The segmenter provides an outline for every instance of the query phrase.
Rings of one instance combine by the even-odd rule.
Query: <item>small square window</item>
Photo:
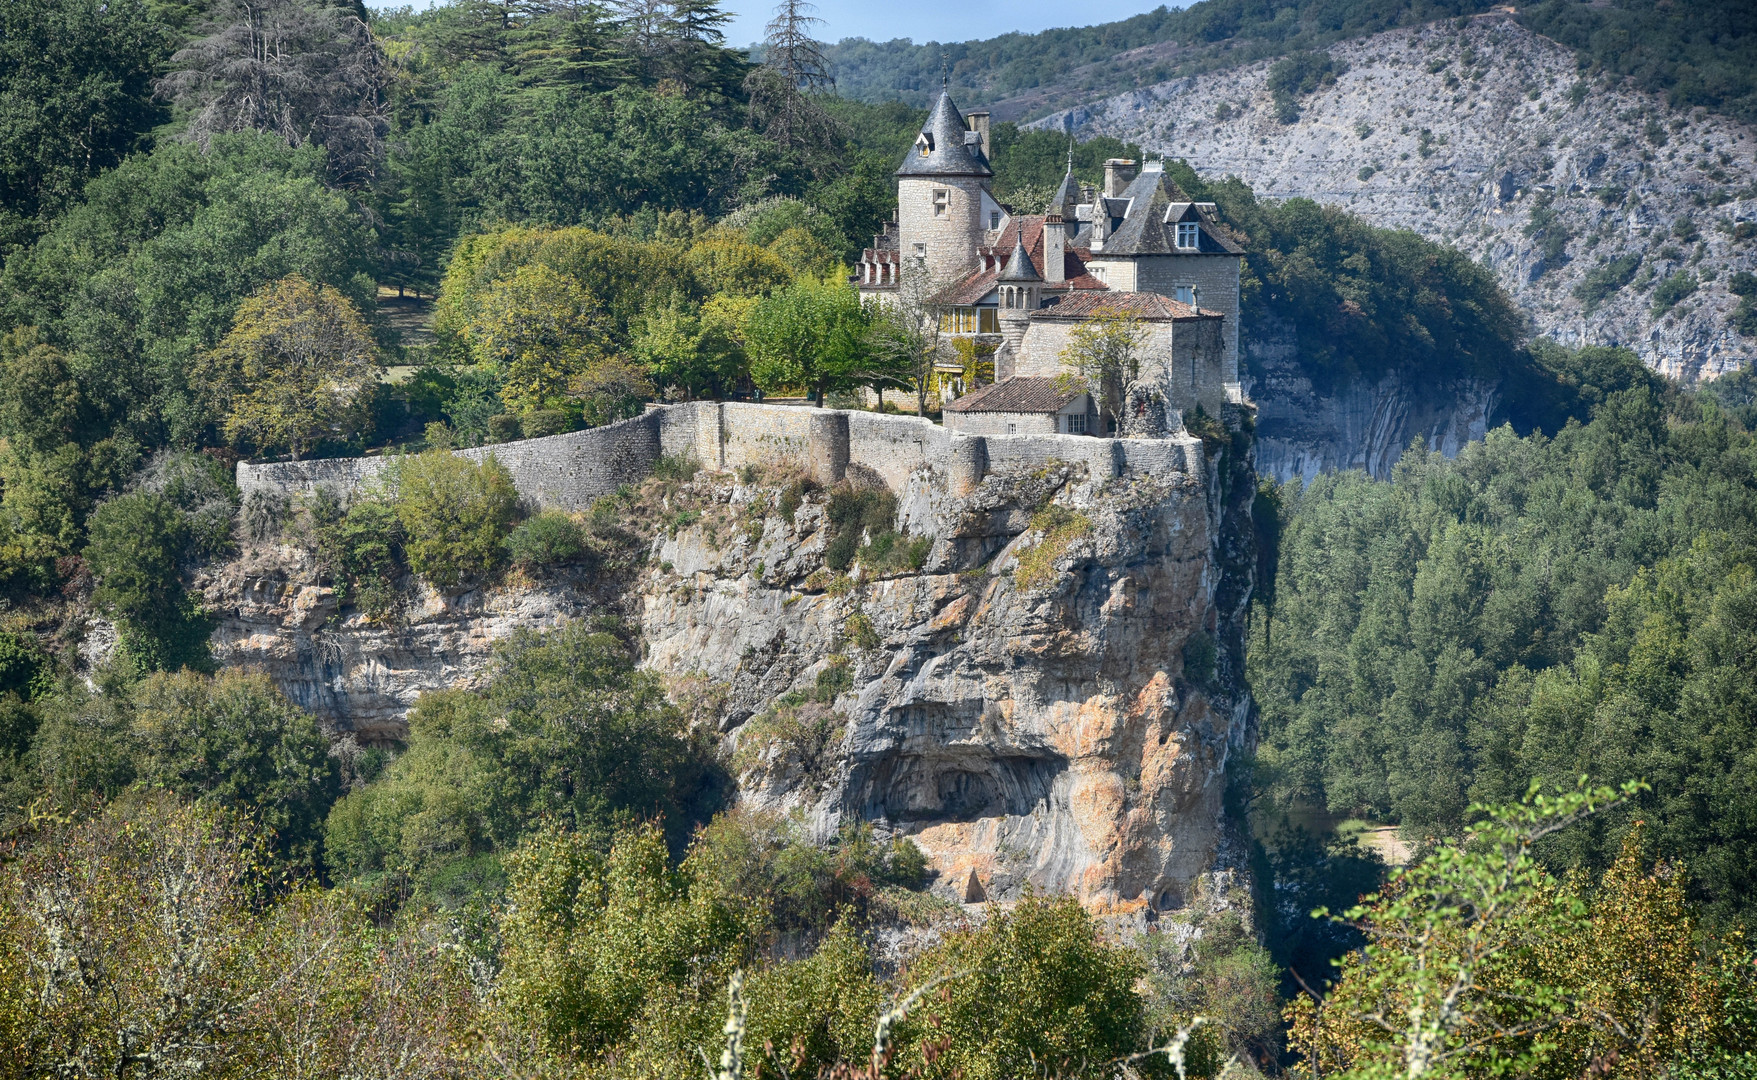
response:
[[[933,194],[933,202],[934,216],[939,217],[946,216],[949,208],[949,189],[934,189]]]
[[[1195,302],[1195,292],[1193,286],[1185,285],[1180,285],[1175,287],[1175,298],[1178,302],[1194,306]]]
[[[1199,245],[1199,225],[1195,223],[1178,223],[1177,228],[1177,246],[1181,249],[1196,249]]]
[[[1006,426],[1006,434],[1010,435],[1014,435],[1018,433],[1018,424],[1010,421]]]

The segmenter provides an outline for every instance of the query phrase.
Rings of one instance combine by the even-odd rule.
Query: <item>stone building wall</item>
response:
[[[1051,435],[1056,433],[1057,413],[973,412],[969,413],[947,413],[947,424],[958,434],[991,436],[1020,435]]]
[[[1198,304],[1204,310],[1217,311],[1225,315],[1223,382],[1238,382],[1238,329],[1240,318],[1240,258],[1232,255],[1145,256],[1139,259],[1136,273],[1138,290],[1175,296],[1177,286],[1192,286],[1196,289]]]

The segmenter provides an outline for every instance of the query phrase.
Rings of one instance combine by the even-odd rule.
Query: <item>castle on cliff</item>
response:
[[[1240,395],[1238,380],[1238,319],[1241,248],[1215,226],[1213,204],[1189,201],[1164,173],[1162,162],[1106,161],[1102,189],[1076,184],[1071,167],[1043,215],[1015,214],[993,197],[987,112],[962,113],[944,91],[897,171],[899,207],[896,216],[863,252],[853,280],[863,296],[896,303],[900,289],[922,293],[944,332],[994,348],[995,381],[945,406],[946,427],[974,434],[1109,434],[1089,396],[1068,392],[1056,379],[1065,371],[1061,358],[1075,328],[1101,311],[1129,313],[1142,331],[1140,382],[1157,387],[1169,407],[1180,410],[1202,406],[1211,416]]]

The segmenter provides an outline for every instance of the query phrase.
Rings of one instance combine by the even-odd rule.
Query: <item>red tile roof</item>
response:
[[[1058,378],[1015,376],[992,385],[980,388],[944,406],[946,411],[976,413],[1008,412],[1025,413],[1056,413],[1084,391],[1064,389]]]
[[[1044,273],[1043,215],[1018,215],[1011,218],[1008,225],[1002,231],[990,254],[995,254],[997,271],[1010,255],[1020,231],[1024,232],[1024,245],[1033,265],[1040,275]],[[1064,250],[1064,267],[1067,286],[1077,290],[1106,290],[1108,286],[1085,269],[1085,261],[1090,258],[1090,250],[1068,247]],[[1046,287],[1052,291],[1058,287],[1051,285]],[[1069,223],[1070,231],[1076,223]]]

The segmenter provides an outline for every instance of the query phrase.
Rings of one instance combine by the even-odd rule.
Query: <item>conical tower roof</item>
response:
[[[921,130],[921,134],[895,173],[899,176],[959,176],[990,177],[994,174],[982,152],[979,140],[965,138],[972,135],[964,118],[945,90],[942,94]]]
[[[1070,223],[1074,216],[1074,209],[1079,202],[1079,187],[1072,175],[1071,148],[1068,157],[1067,171],[1060,186],[1049,204],[1049,212],[1061,214]]]
[[[1016,231],[1014,249],[1005,266],[996,280],[1004,282],[1033,282],[1043,280],[1030,259],[1023,243],[1023,227]]]

